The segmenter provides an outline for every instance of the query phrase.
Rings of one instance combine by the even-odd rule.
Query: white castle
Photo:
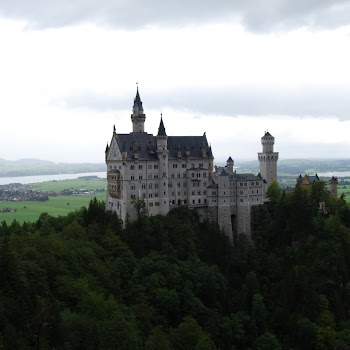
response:
[[[201,136],[168,136],[161,116],[157,136],[145,132],[145,116],[138,88],[131,116],[133,131],[127,134],[117,134],[114,125],[111,143],[106,147],[105,156],[107,167],[107,176],[108,188],[106,202],[106,210],[115,211],[124,224],[128,220],[133,220],[137,217],[134,203],[135,199],[142,198],[150,215],[166,215],[170,209],[183,205],[196,209],[204,217],[216,221],[232,241],[234,236],[241,233],[250,234],[251,230],[251,210],[253,206],[262,205],[265,200],[265,191],[267,187],[273,180],[277,180],[277,169],[278,153],[273,151],[274,137],[267,131],[261,140],[263,149],[258,155],[260,163],[260,174],[238,174],[234,169],[234,162],[230,156],[225,167],[214,167],[214,157],[205,134]]]

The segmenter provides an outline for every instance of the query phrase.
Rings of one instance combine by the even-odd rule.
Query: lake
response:
[[[88,173],[67,174],[45,175],[28,176],[12,177],[6,177],[0,178],[0,185],[4,185],[12,183],[19,183],[24,184],[44,182],[56,180],[66,180],[77,179],[78,177],[85,176],[97,176],[101,178],[106,178],[106,172],[92,172]]]

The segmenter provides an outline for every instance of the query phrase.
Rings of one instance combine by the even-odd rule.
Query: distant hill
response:
[[[54,163],[54,162],[30,158],[11,161],[0,158],[0,177],[28,176],[33,175],[41,175],[64,174],[69,174],[106,171],[106,166],[102,163]]]
[[[329,159],[325,160],[315,159],[283,159],[278,161],[278,175],[288,175],[311,174],[325,172],[346,171],[350,171],[350,159]],[[259,172],[259,164],[258,160],[254,161],[235,162],[235,165],[238,167],[239,171],[249,171],[254,173]]]

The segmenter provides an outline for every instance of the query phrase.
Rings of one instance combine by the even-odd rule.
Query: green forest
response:
[[[329,196],[324,182],[320,181],[308,188],[297,186],[293,192],[286,193],[280,190],[277,184],[272,184],[268,190],[269,202],[264,206],[256,207],[253,217],[253,233],[251,239],[243,235],[235,238],[233,246],[215,224],[200,220],[196,212],[183,207],[173,210],[166,216],[148,216],[142,201],[135,201],[138,217],[123,228],[116,215],[104,211],[104,203],[93,199],[88,206],[65,216],[53,217],[44,213],[34,223],[2,222],[0,229],[0,349],[51,349],[103,349],[190,350],[233,349],[270,350],[350,349],[350,209],[343,196],[338,199]]]

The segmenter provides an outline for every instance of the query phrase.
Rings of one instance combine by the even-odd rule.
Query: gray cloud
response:
[[[155,109],[160,111],[166,107],[177,109],[184,109],[193,111],[195,115],[214,114],[233,116],[243,115],[250,116],[282,115],[300,117],[308,116],[319,117],[333,116],[343,120],[350,120],[350,89],[342,87],[301,87],[297,89],[285,88],[274,89],[267,87],[263,89],[245,86],[247,87],[223,88],[213,89],[209,88],[183,89],[152,94],[148,94],[147,91],[140,91],[146,113],[148,109]],[[119,98],[111,96],[89,94],[65,97],[64,102],[67,107],[74,108],[83,107],[102,111],[124,109],[131,109],[134,96]]]
[[[73,1],[69,0],[3,0],[0,5],[0,16],[27,20],[31,26],[39,28],[60,27],[85,22],[92,22],[121,29],[135,29],[153,25],[168,26],[176,26],[198,24],[212,22],[239,21],[249,30],[258,31],[283,30],[305,25],[315,28],[327,28],[350,24],[350,4],[348,0],[262,0],[258,1],[254,0],[160,0],[77,0]]]

